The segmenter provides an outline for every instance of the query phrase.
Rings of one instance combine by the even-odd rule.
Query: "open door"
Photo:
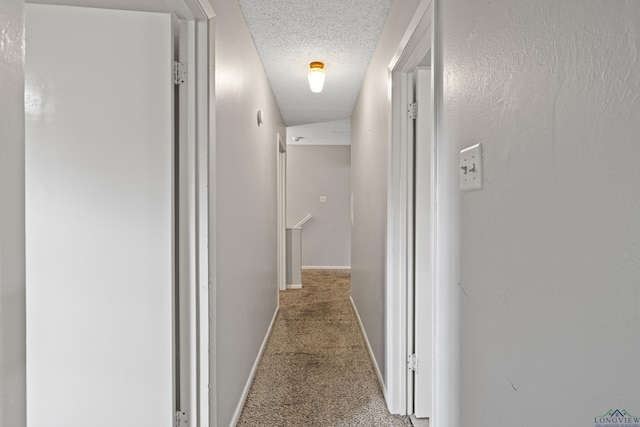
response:
[[[174,424],[174,219],[173,86],[171,78],[172,40],[170,15],[164,14],[26,4],[26,149],[27,413],[28,427],[134,426],[169,427]]]

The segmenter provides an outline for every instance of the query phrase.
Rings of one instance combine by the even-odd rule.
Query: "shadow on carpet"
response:
[[[390,415],[388,411],[350,300],[350,272],[346,270],[303,270],[303,288],[299,290],[290,290],[280,293],[280,309],[278,314],[239,421],[237,426],[411,426],[410,418]]]

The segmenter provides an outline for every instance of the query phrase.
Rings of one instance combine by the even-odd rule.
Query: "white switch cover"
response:
[[[320,196],[320,203],[326,203],[327,201],[327,196]]]
[[[477,144],[460,151],[460,167],[459,171],[460,181],[460,190],[464,191],[477,190],[482,188],[482,159],[481,144]]]

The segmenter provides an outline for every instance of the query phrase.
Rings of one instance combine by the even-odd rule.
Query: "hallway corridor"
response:
[[[389,415],[388,411],[350,300],[350,272],[345,270],[303,270],[303,289],[282,292],[280,296],[280,309],[239,421],[238,426],[411,426],[410,418]]]

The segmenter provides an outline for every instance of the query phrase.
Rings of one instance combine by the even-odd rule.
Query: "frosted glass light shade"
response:
[[[310,88],[312,92],[317,93],[321,92],[323,88],[325,77],[324,64],[321,62],[312,62],[308,73],[308,77]]]

